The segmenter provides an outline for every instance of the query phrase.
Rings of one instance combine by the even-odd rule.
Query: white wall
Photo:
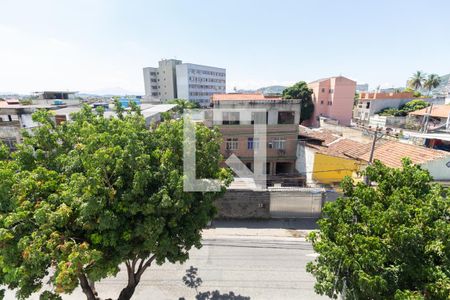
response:
[[[315,153],[316,151],[310,147],[306,146],[305,143],[299,142],[297,146],[297,150],[296,169],[298,172],[306,177],[306,184],[308,187],[315,186],[315,182],[312,177],[313,168],[314,164]]]
[[[450,181],[450,154],[446,156],[446,157],[427,162],[421,165],[421,167],[429,171],[434,180],[449,181]]]

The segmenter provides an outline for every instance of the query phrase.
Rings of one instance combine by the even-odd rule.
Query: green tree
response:
[[[423,96],[422,95],[420,92],[413,89],[409,87],[406,88],[402,91],[405,92],[412,92],[414,97],[418,98]]]
[[[450,299],[450,198],[441,185],[431,183],[432,178],[427,171],[411,164],[410,160],[404,158],[402,169],[389,168],[377,161],[366,169],[366,174],[371,182],[375,182],[374,187],[361,183],[354,184],[350,178],[346,178],[342,185],[345,196],[325,205],[324,216],[319,222],[320,232],[313,232],[310,236],[314,249],[319,255],[314,262],[308,264],[306,269],[316,277],[315,289],[317,293],[335,298],[340,294],[344,294],[345,299]]]
[[[431,92],[431,90],[439,86],[440,84],[440,77],[436,74],[430,74],[426,79],[424,82],[423,87],[428,90],[428,96]]]
[[[301,99],[301,108],[300,123],[306,120],[310,119],[314,111],[314,104],[312,98],[313,91],[308,86],[306,82],[302,81],[295,83],[294,85],[283,90],[282,97],[285,99]]]
[[[413,74],[408,83],[410,87],[416,90],[422,88],[425,81],[425,73],[422,71],[415,71],[417,72]]]
[[[401,107],[401,110],[405,112],[406,114],[410,112],[422,109],[429,106],[430,104],[427,102],[420,99],[415,99],[408,102]]]
[[[184,111],[189,109],[193,109],[200,108],[199,104],[195,102],[189,101],[185,99],[171,99],[173,100],[169,100],[167,103],[171,104],[175,104],[178,106],[174,108],[174,110],[176,113],[183,114]]]
[[[183,121],[166,121],[152,131],[145,129],[145,121],[134,105],[128,112],[120,112],[118,118],[105,118],[102,109],[95,111],[86,106],[80,112],[73,115],[72,121],[57,126],[49,112],[39,111],[33,115],[33,120],[41,124],[30,134],[24,134],[24,140],[10,160],[0,160],[0,284],[11,289],[17,289],[16,298],[23,299],[42,288],[44,277],[50,275],[49,281],[55,288],[55,294],[48,290],[41,296],[45,299],[57,299],[61,293],[70,293],[79,285],[89,300],[95,299],[95,282],[103,278],[116,275],[122,266],[128,274],[128,282],[117,298],[122,300],[131,298],[145,270],[154,263],[161,264],[167,261],[172,263],[185,261],[191,248],[200,246],[201,231],[215,214],[213,201],[220,193],[183,192]],[[224,188],[230,181],[230,175],[228,171],[220,167],[220,134],[202,125],[196,125],[197,149],[197,176],[201,178],[213,178],[222,180]]]

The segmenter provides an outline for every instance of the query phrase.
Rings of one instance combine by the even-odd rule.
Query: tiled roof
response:
[[[212,96],[212,100],[215,101],[233,100],[237,101],[246,100],[250,101],[255,100],[282,100],[282,98],[280,97],[266,97],[262,94],[260,93],[248,94],[228,93],[230,94],[213,94]]]
[[[327,130],[313,130],[301,125],[299,127],[299,135],[309,138],[322,141],[322,145],[327,145],[332,142],[342,137]]]
[[[340,157],[344,158],[355,159],[359,159],[359,157],[370,150],[371,145],[370,143],[366,144],[361,143],[350,139],[345,138],[341,138],[327,145],[329,146],[318,151],[323,154]]]
[[[345,138],[341,138],[341,139],[335,141],[329,144],[328,145],[328,149],[335,152],[340,153],[346,156],[347,157],[358,158],[365,153],[369,152],[371,147],[371,143],[366,143],[366,144],[349,139]]]
[[[450,111],[450,105],[433,105],[432,110],[430,116],[434,117],[447,118],[448,118]],[[409,113],[411,115],[423,116],[429,113],[430,108],[428,107],[423,109],[422,109]]]
[[[429,161],[441,158],[448,156],[450,157],[450,153],[443,151],[436,150],[420,146],[411,145],[393,141],[389,141],[376,147],[374,153],[374,159],[380,160],[384,164],[388,166],[397,168],[402,166],[401,159],[405,157],[409,157],[414,164],[422,164]],[[368,153],[363,154],[360,158],[366,161],[369,161],[370,152],[366,152]]]

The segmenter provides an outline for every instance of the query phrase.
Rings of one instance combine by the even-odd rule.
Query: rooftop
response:
[[[431,111],[430,116],[435,117],[444,118],[448,118],[448,117],[450,113],[450,105],[433,105]],[[429,113],[429,107],[422,109],[409,113],[410,115],[423,116]]]
[[[317,140],[322,141],[322,145],[327,145],[341,138],[341,136],[334,133],[328,130],[320,129],[322,130],[313,130],[301,125],[299,125],[299,135],[303,137],[306,137],[306,141],[308,141],[308,138],[313,140]]]
[[[371,143],[366,143],[366,144],[359,142],[346,138],[341,138],[328,144],[328,148],[322,152],[327,154],[339,156],[348,158],[349,157],[353,158],[357,158],[366,153],[370,151],[371,147]]]
[[[284,100],[280,97],[266,97],[261,93],[246,94],[240,93],[230,93],[226,94],[213,94],[212,97],[212,101],[245,101],[264,100]]]
[[[437,159],[442,158],[447,156],[450,157],[450,153],[443,151],[436,150],[424,147],[392,141],[389,141],[376,147],[374,153],[374,159],[380,160],[384,165],[391,167],[398,168],[402,166],[401,160],[405,157],[409,157],[414,164],[421,164]],[[370,152],[367,152],[360,156],[361,160],[369,161]]]
[[[340,76],[335,76],[324,78],[318,79],[314,81],[307,83],[310,84],[311,84],[320,82],[332,79],[338,78],[342,78],[353,81],[353,80],[350,79],[346,77],[339,75]]]
[[[409,92],[391,93],[376,92],[370,93],[367,92],[363,92],[359,94],[359,100],[374,100],[395,99],[405,99],[414,98],[413,92]]]

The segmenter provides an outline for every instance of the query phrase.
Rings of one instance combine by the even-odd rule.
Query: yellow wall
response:
[[[344,158],[327,155],[326,154],[316,153],[314,160],[313,173],[312,178],[320,183],[325,184],[340,183],[345,176],[354,177],[354,172],[359,171],[360,164],[358,161],[348,158]]]

